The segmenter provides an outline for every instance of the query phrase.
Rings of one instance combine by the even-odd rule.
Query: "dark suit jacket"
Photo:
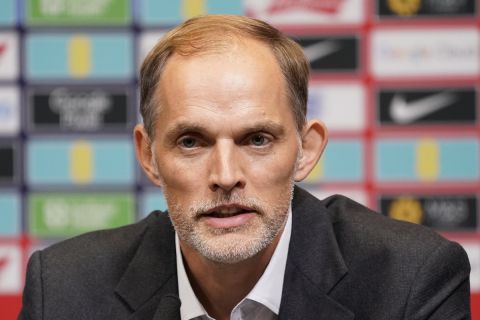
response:
[[[301,189],[296,188],[292,205],[293,210],[292,231],[279,319],[319,319],[332,320],[363,319],[371,320],[384,319],[392,320],[403,319],[470,319],[469,284],[469,264],[466,254],[458,244],[446,240],[427,228],[388,219],[342,196],[336,196],[320,201]],[[139,223],[114,230],[95,232],[77,237],[33,254],[29,262],[22,310],[19,319],[89,319],[179,319],[179,310],[174,239],[174,231],[167,214],[156,211]]]

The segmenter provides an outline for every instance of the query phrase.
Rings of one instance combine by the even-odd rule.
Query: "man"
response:
[[[137,159],[150,180],[163,189],[168,205],[168,214],[156,212],[137,224],[118,229],[87,234],[33,254],[29,264],[21,319],[371,319],[469,319],[469,266],[467,257],[459,245],[448,241],[423,227],[390,220],[344,197],[336,196],[320,201],[293,185],[306,177],[316,164],[326,144],[327,132],[321,121],[305,121],[308,77],[308,66],[300,47],[266,23],[244,17],[228,16],[207,16],[192,19],[169,32],[147,56],[141,70],[141,108],[144,124],[137,125],[134,131]]]

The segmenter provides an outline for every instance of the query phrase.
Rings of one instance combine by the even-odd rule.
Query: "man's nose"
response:
[[[218,191],[219,189],[225,192],[229,192],[236,188],[244,188],[246,182],[241,166],[241,160],[236,149],[235,142],[227,140],[225,141],[218,141],[213,150],[210,161],[210,168],[209,186],[212,191]]]

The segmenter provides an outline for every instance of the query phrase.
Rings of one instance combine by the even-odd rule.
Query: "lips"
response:
[[[232,228],[241,226],[247,223],[251,219],[256,216],[256,211],[252,208],[250,208],[234,204],[230,205],[225,205],[216,207],[209,210],[200,216],[205,222],[205,223],[212,227],[217,228]]]
[[[253,210],[248,210],[240,208],[232,207],[230,207],[225,208],[219,208],[212,211],[209,211],[206,215],[220,218],[229,217],[248,212]]]
[[[222,205],[214,207],[208,210],[201,215],[204,216],[213,216],[221,218],[224,217],[230,217],[232,216],[250,212],[255,212],[256,210],[254,208],[245,206],[238,204],[224,204],[226,205]]]

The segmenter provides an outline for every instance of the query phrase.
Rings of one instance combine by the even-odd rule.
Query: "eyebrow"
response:
[[[285,132],[285,127],[276,122],[267,120],[268,121],[258,121],[260,122],[250,124],[242,129],[243,132],[260,132],[264,131],[266,132],[270,132],[278,136],[282,136]]]
[[[176,139],[182,135],[189,133],[202,133],[206,134],[207,133],[207,129],[203,126],[197,123],[187,122],[181,122],[177,124],[172,128],[166,132],[166,135],[167,141],[171,141]]]
[[[168,141],[172,141],[185,134],[192,133],[197,133],[205,135],[208,135],[209,130],[204,126],[198,123],[194,122],[180,122],[171,129],[166,132],[166,137]],[[279,137],[283,136],[285,132],[285,128],[278,123],[270,120],[260,121],[251,123],[239,129],[243,134],[247,133],[262,132],[262,131],[269,132]]]

